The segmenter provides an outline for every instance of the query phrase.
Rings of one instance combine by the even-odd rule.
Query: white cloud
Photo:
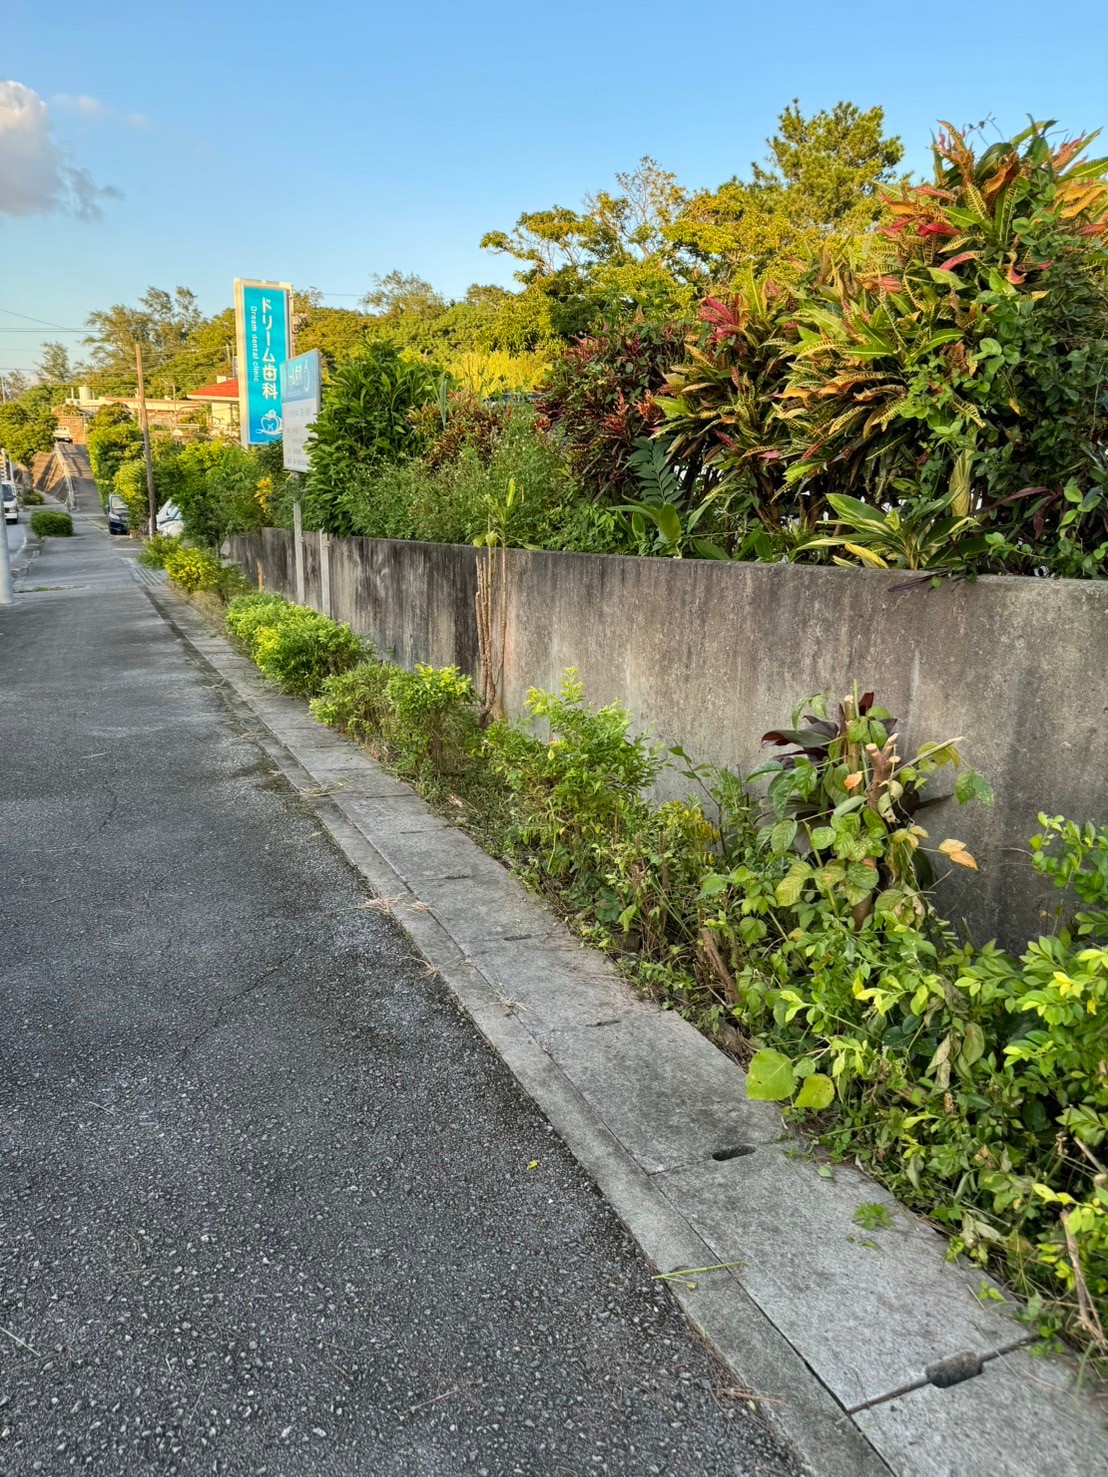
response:
[[[16,216],[58,213],[71,214],[84,221],[100,218],[102,200],[122,197],[113,186],[97,186],[86,170],[68,160],[55,141],[47,103],[33,90],[17,82],[0,80],[0,213]]]
[[[53,105],[91,119],[123,122],[128,126],[139,129],[147,127],[147,120],[143,115],[136,113],[122,113],[90,95],[84,94],[77,95],[59,94],[52,99]]]

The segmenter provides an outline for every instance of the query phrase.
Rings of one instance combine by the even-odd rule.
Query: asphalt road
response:
[[[792,1472],[791,1461],[728,1384],[580,1168],[385,915],[366,908],[364,887],[159,618],[121,561],[128,548],[81,521],[74,539],[48,541],[35,564],[34,589],[0,612],[0,1145],[0,1472],[359,1474],[719,1474]]]

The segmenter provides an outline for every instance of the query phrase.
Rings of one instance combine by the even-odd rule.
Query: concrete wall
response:
[[[1041,927],[1041,907],[1054,905],[1030,870],[1025,849],[1040,810],[1108,824],[1108,584],[1004,577],[894,593],[900,578],[878,571],[512,551],[505,684],[508,711],[519,713],[529,686],[555,687],[565,666],[577,665],[592,701],[619,700],[665,744],[680,744],[693,757],[749,773],[764,759],[759,735],[786,722],[794,705],[821,689],[841,697],[855,680],[897,716],[904,755],[925,741],[960,738],[965,759],[987,776],[997,796],[993,810],[945,801],[922,815],[934,843],[950,835],[966,842],[982,867],[978,876],[956,870],[942,887],[940,903],[949,916],[964,919],[979,940],[995,935],[1011,948]],[[454,663],[476,675],[476,551],[465,547],[370,540],[331,540],[331,613],[371,636],[381,651],[404,663]],[[252,575],[260,557],[267,585],[292,594],[292,535],[268,529],[260,537],[234,540],[234,551]],[[318,604],[318,541],[305,535],[310,601]],[[951,779],[942,777],[935,790],[949,792]]]

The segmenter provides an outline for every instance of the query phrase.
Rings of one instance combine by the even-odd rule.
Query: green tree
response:
[[[561,206],[521,214],[511,231],[491,230],[481,240],[482,247],[511,256],[522,264],[517,276],[525,284],[541,287],[562,310],[553,314],[558,328],[570,338],[598,318],[641,309],[651,316],[667,318],[688,316],[694,296],[689,284],[697,275],[673,233],[683,214],[687,195],[675,176],[644,155],[635,170],[616,174],[616,191],[603,190],[585,198],[581,211]]]
[[[31,381],[27,374],[17,368],[0,372],[0,402],[8,402],[20,398],[31,386]]]
[[[309,523],[341,534],[353,531],[348,499],[356,495],[367,471],[381,461],[399,461],[421,449],[421,436],[413,424],[412,413],[436,398],[442,378],[441,371],[386,344],[375,344],[338,367],[324,393],[322,407],[309,441],[312,465],[303,506]]]
[[[29,466],[36,452],[49,451],[53,444],[53,433],[56,424],[52,406],[51,392],[47,387],[35,386],[17,398],[0,404],[0,447],[5,448],[14,462]]]
[[[852,241],[869,234],[884,212],[882,192],[896,187],[903,148],[898,137],[885,135],[883,108],[862,109],[845,100],[806,119],[795,99],[780,115],[778,132],[768,140],[769,154],[765,165],[753,164],[750,181],[734,177],[715,190],[698,192],[689,198],[669,236],[706,266],[717,279],[728,279],[744,269],[782,271],[782,264],[793,258],[809,262],[829,240]]]
[[[323,303],[323,295],[317,289],[309,289],[295,293],[294,322],[297,352],[302,353],[315,349],[319,351],[325,367],[329,370],[364,345],[367,331],[373,320],[365,313],[352,309],[329,307]]]
[[[375,276],[373,288],[361,299],[362,306],[379,319],[397,319],[410,314],[425,318],[434,318],[446,310],[447,302],[428,282],[416,275],[393,270],[383,276]]]
[[[212,382],[220,375],[231,376],[233,367],[235,348],[235,324],[233,308],[228,308],[208,319],[202,319],[191,327],[179,348],[159,364],[153,365],[145,374],[149,388],[167,397],[183,395]]]
[[[90,331],[84,342],[91,352],[91,382],[103,393],[133,393],[136,383],[135,344],[142,346],[145,374],[151,377],[188,348],[190,338],[205,322],[191,289],[179,286],[172,294],[162,288],[150,287],[135,307],[119,304],[89,313],[86,324]]]
[[[91,469],[103,504],[113,489],[116,474],[123,463],[141,457],[143,453],[142,435],[138,424],[122,406],[108,405],[98,411],[89,424],[87,443]]]
[[[68,348],[61,342],[55,341],[43,343],[41,355],[36,371],[40,384],[52,386],[68,386],[73,384],[83,375],[83,366],[70,364]]]

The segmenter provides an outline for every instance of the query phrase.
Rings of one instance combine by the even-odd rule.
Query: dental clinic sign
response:
[[[236,279],[234,283],[241,441],[244,446],[263,444],[279,439],[283,433],[283,414],[279,368],[289,356],[291,341],[290,317],[292,290],[289,284]]]
[[[286,469],[302,472],[310,471],[310,458],[307,446],[308,436],[320,411],[321,399],[321,355],[317,349],[284,362],[279,371],[283,424],[283,464]]]

